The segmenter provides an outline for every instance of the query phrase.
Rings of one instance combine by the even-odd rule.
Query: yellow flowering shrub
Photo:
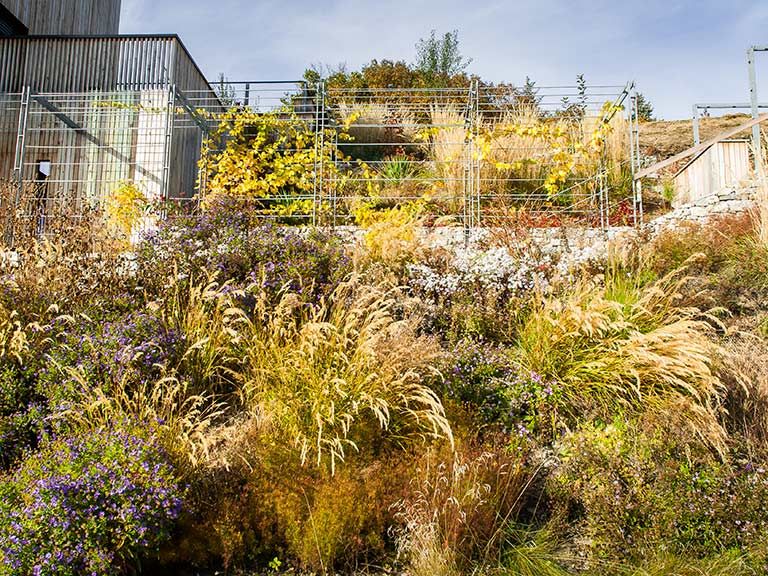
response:
[[[124,181],[107,197],[105,204],[105,210],[108,226],[126,236],[130,236],[133,228],[148,211],[150,204],[146,196],[134,182]]]
[[[418,229],[421,224],[425,205],[424,200],[414,200],[394,207],[383,209],[377,208],[375,201],[361,202],[353,210],[356,224],[366,230],[363,239],[363,243],[367,257],[373,261],[385,262],[391,265],[402,266],[413,258],[414,254],[418,251]]]

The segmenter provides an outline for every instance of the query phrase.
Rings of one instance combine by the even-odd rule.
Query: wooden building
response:
[[[98,205],[117,188],[128,182],[135,184],[150,199],[164,200],[191,197],[195,192],[202,141],[214,114],[223,110],[221,102],[179,38],[174,35],[118,35],[120,0],[0,0],[0,180],[10,180],[18,185],[17,211],[51,214],[62,212],[79,213]]]
[[[119,31],[121,0],[0,0],[0,35],[28,34],[33,35],[116,35]]]

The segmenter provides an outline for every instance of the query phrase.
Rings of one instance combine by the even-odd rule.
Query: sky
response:
[[[372,59],[415,60],[415,43],[434,29],[439,33],[458,29],[461,53],[473,59],[467,71],[489,81],[522,84],[527,75],[540,85],[573,84],[578,73],[583,73],[590,84],[621,84],[634,79],[639,90],[650,100],[657,116],[666,119],[690,118],[693,103],[712,102],[745,102],[749,100],[746,49],[751,45],[768,45],[768,0],[533,0],[139,0],[122,0],[121,33],[178,33],[205,75],[213,81],[222,73],[230,80],[297,80],[310,65],[346,65],[348,70],[358,69]],[[758,91],[768,102],[768,51],[758,56]]]

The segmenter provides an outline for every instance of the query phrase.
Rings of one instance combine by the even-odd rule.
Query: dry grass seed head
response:
[[[562,411],[572,417],[595,410],[607,415],[623,410],[642,411],[660,410],[679,399],[688,398],[700,422],[706,414],[708,424],[700,435],[714,441],[714,449],[724,452],[725,432],[719,424],[721,382],[713,371],[713,359],[719,347],[712,341],[714,318],[691,308],[676,308],[678,282],[667,278],[642,289],[637,301],[627,306],[606,299],[601,288],[583,283],[563,297],[546,299],[530,316],[520,332],[519,345],[519,360],[524,367],[558,383]]]
[[[451,431],[439,398],[422,382],[438,352],[431,339],[416,336],[416,320],[394,318],[399,292],[382,287],[362,286],[354,279],[339,286],[329,298],[318,305],[297,307],[295,298],[287,294],[263,323],[254,323],[248,345],[247,379],[243,391],[245,401],[262,421],[273,427],[276,433],[286,438],[299,450],[302,461],[314,459],[319,466],[327,458],[332,470],[337,462],[343,460],[348,449],[359,450],[359,443],[378,430],[386,432],[391,441],[408,442],[416,438],[451,438]]]

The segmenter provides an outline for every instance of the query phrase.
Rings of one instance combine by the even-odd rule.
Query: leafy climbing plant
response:
[[[330,160],[336,153],[334,133],[325,138],[317,138],[311,124],[298,116],[294,111],[287,109],[264,113],[234,108],[224,114],[216,128],[205,141],[201,164],[201,174],[204,179],[204,201],[223,194],[256,200],[259,207],[272,214],[289,215],[299,211],[311,210],[315,183],[313,176],[315,166],[324,158],[327,165],[332,167]]]

